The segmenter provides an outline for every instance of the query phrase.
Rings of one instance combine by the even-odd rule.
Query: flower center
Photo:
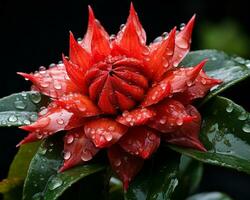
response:
[[[118,110],[124,111],[133,108],[136,104],[142,100],[146,91],[148,87],[148,82],[147,78],[143,75],[143,66],[142,62],[138,60],[133,58],[119,57],[112,57],[98,63],[91,67],[89,71],[85,75],[86,85],[87,83],[89,97],[94,101],[95,101],[102,111],[107,114],[116,114]]]

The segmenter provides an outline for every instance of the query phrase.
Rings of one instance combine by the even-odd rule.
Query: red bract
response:
[[[122,180],[126,190],[129,183],[141,168],[144,160],[149,158],[159,147],[161,138],[166,142],[200,150],[207,151],[199,140],[201,120],[200,114],[191,104],[193,100],[204,97],[207,92],[222,81],[208,77],[202,69],[207,61],[203,61],[195,67],[177,67],[190,48],[191,36],[195,18],[195,15],[180,32],[175,28],[166,36],[158,38],[154,43],[146,45],[146,34],[131,3],[130,13],[127,21],[116,36],[110,36],[96,19],[91,8],[89,6],[89,21],[87,33],[82,41],[76,41],[72,33],[70,33],[70,45],[69,58],[63,56],[63,64],[59,64],[47,70],[43,69],[33,74],[18,73],[34,83],[32,88],[46,95],[50,96],[52,101],[46,110],[41,112],[37,121],[31,125],[20,127],[31,133],[19,144],[23,144],[45,138],[62,130],[68,131],[65,136],[64,143],[64,163],[60,172],[79,164],[83,164],[92,159],[100,149],[107,148],[110,162],[113,169]]]

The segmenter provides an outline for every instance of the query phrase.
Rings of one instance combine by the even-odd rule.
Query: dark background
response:
[[[68,54],[68,43],[69,29],[73,32],[76,37],[82,37],[87,28],[87,5],[90,4],[93,8],[97,17],[102,23],[110,34],[115,33],[119,30],[120,24],[125,23],[127,18],[130,1],[125,1],[98,0],[92,1],[82,0],[78,1],[46,0],[35,0],[31,1],[23,0],[0,0],[0,77],[1,98],[14,92],[18,92],[29,89],[29,84],[16,74],[17,71],[32,72],[42,65],[47,66],[51,63],[60,61],[62,52]],[[248,1],[214,1],[196,0],[182,1],[178,0],[170,1],[165,0],[159,1],[134,0],[134,5],[140,17],[148,36],[148,41],[152,41],[156,37],[166,31],[168,31],[176,25],[187,22],[195,12],[197,16],[196,26],[194,31],[193,44],[192,49],[214,48],[223,50],[231,54],[237,54],[244,57],[250,58],[250,15]],[[200,191],[223,191],[229,194],[237,200],[250,200],[250,177],[242,173],[234,172],[228,169],[206,166],[204,178],[200,187]],[[25,134],[17,129],[1,129],[1,140],[5,140],[5,145],[1,147],[0,158],[0,179],[4,178],[15,151],[15,145]],[[245,94],[238,94],[236,101],[242,101],[249,108],[249,102]]]

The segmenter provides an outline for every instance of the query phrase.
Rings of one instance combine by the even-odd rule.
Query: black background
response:
[[[61,52],[68,54],[68,43],[69,29],[73,32],[76,37],[83,37],[85,31],[87,26],[87,5],[90,4],[93,8],[97,17],[102,23],[110,34],[115,33],[119,30],[120,24],[125,23],[128,13],[130,1],[125,1],[118,0],[114,1],[108,0],[82,1],[38,0],[29,1],[25,0],[0,0],[0,85],[1,97],[8,95],[14,92],[18,92],[29,89],[29,84],[16,74],[17,71],[32,72],[42,65],[47,66],[51,63],[61,61]],[[246,1],[207,1],[197,0],[181,1],[155,0],[151,1],[141,0],[134,0],[134,5],[140,17],[148,36],[148,41],[152,40],[163,32],[167,31],[183,22],[187,22],[195,12],[197,15],[197,25],[195,30],[192,49],[195,50],[199,47],[198,41],[196,37],[199,33],[199,23],[206,20],[218,22],[228,17],[232,18],[239,22],[250,37],[250,16],[249,7]],[[200,191],[211,191],[216,190],[223,191],[229,194],[237,200],[250,200],[250,176],[222,168],[206,166],[204,178],[200,187]],[[11,129],[1,129],[1,140],[7,141],[1,146],[0,159],[0,177],[4,178],[15,151],[15,145],[25,134],[17,129],[9,128]],[[237,100],[248,106],[249,99],[243,93]]]

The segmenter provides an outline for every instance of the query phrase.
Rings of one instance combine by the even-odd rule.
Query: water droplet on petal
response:
[[[160,36],[158,37],[153,40],[153,43],[157,43],[162,41],[164,39],[162,38],[164,37]]]
[[[66,160],[70,159],[71,155],[71,152],[67,151],[68,152],[65,152],[63,156],[64,160]]]
[[[181,23],[180,26],[180,30],[183,30],[185,27],[185,23]]]
[[[53,190],[61,186],[63,183],[62,179],[58,177],[54,177],[51,181],[51,183],[50,181],[48,186],[50,190]]]
[[[68,135],[67,139],[66,140],[67,144],[71,144],[74,140],[74,137],[72,135]]]
[[[92,155],[90,151],[86,149],[84,149],[81,156],[81,160],[83,161],[87,161],[91,160],[93,156]]]
[[[121,165],[121,161],[122,160],[119,159],[115,160],[114,164],[117,168],[118,167]]]
[[[108,132],[107,131],[104,135],[104,136],[107,141],[111,141],[112,139],[112,134],[111,134]]]
[[[60,118],[61,119],[58,119],[56,120],[59,125],[63,125],[64,124],[64,120]]]
[[[182,118],[178,118],[176,121],[176,124],[179,126],[183,125],[183,121]]]
[[[125,26],[125,24],[121,24],[120,26],[120,30],[122,30]]]

